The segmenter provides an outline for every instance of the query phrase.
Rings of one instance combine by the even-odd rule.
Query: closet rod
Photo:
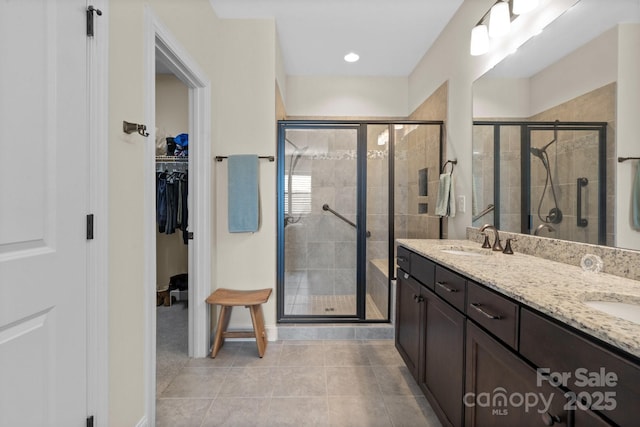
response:
[[[156,156],[155,161],[161,163],[159,162],[166,163],[187,163],[189,159],[188,157],[167,156]]]
[[[259,159],[268,159],[270,163],[275,161],[275,157],[273,156],[259,156]],[[229,158],[227,157],[229,156],[216,156],[215,159],[216,161],[221,162],[225,159]]]

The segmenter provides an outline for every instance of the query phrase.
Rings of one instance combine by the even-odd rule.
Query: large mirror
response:
[[[492,223],[504,230],[595,244],[620,246],[617,233],[629,224],[616,224],[616,209],[620,209],[616,194],[616,173],[622,142],[617,139],[617,113],[619,90],[627,84],[622,78],[640,79],[640,75],[626,76],[620,71],[628,57],[625,51],[627,45],[636,46],[640,29],[640,0],[580,0],[539,34],[530,40],[474,83],[473,180],[473,226]],[[629,176],[637,167],[637,161],[630,161]],[[636,155],[640,157],[640,144],[635,141]],[[640,111],[635,111],[636,120],[640,119]],[[621,246],[640,249],[627,243]]]

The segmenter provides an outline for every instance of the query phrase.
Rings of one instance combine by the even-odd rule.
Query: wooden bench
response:
[[[259,357],[262,358],[265,352],[267,344],[267,339],[264,327],[264,320],[262,306],[270,297],[272,289],[250,290],[244,291],[219,288],[210,295],[205,301],[209,304],[221,306],[217,328],[211,354],[211,358],[215,358],[218,352],[224,343],[224,338],[250,338],[255,337],[258,350]],[[253,326],[253,331],[226,331],[233,306],[244,306],[250,309]]]

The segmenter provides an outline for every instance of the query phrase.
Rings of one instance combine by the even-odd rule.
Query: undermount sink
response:
[[[589,307],[593,308],[600,311],[615,317],[630,321],[637,324],[640,324],[640,298],[637,298],[625,296],[617,297],[615,295],[607,297],[590,297],[594,299],[588,297],[583,303]],[[626,301],[616,301],[613,299],[623,299]]]
[[[479,248],[473,248],[462,246],[445,246],[439,251],[449,254],[463,256],[479,256],[492,255],[492,251]]]

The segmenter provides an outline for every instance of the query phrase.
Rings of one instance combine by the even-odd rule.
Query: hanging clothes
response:
[[[182,231],[184,244],[188,243],[188,172],[170,172],[166,169],[164,172],[159,171],[156,176],[156,218],[158,226],[158,232],[166,234],[175,234],[177,229]]]
[[[159,232],[163,234],[166,230],[167,214],[166,180],[166,172],[157,172],[156,177],[156,215],[158,226]]]
[[[181,216],[180,227],[182,231],[184,245],[188,244],[188,230],[187,232],[188,224],[188,174],[185,173],[180,181],[180,196]]]

